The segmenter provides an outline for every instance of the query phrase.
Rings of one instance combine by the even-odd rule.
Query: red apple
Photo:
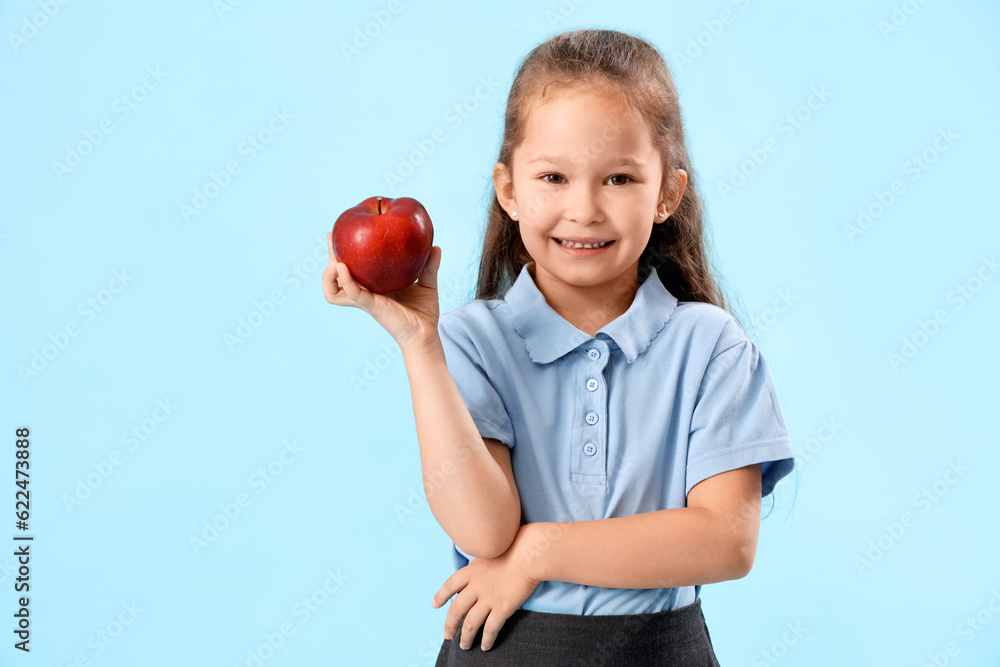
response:
[[[376,196],[367,199],[343,212],[335,222],[332,234],[332,243],[337,260],[345,263],[356,281],[372,292],[382,294],[405,289],[414,283],[423,269],[429,256],[433,240],[433,228],[427,211],[417,200],[408,197],[390,198]]]

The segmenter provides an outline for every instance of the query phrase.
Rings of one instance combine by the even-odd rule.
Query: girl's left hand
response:
[[[503,624],[531,594],[541,581],[534,575],[524,554],[525,534],[529,526],[534,526],[529,523],[521,526],[513,542],[506,552],[495,558],[476,557],[468,564],[451,575],[435,595],[432,604],[436,609],[458,592],[448,611],[445,626],[445,639],[453,639],[459,622],[465,615],[460,646],[463,650],[470,648],[480,626],[483,626],[482,650],[487,650],[491,648]]]

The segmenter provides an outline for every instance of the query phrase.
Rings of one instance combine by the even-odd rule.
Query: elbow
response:
[[[510,545],[509,543],[504,546],[500,545],[498,541],[494,540],[492,544],[485,542],[481,546],[477,545],[470,548],[466,548],[460,545],[462,551],[476,558],[482,558],[491,559],[499,556],[506,552]]]
[[[483,538],[471,549],[463,549],[469,554],[478,558],[496,558],[502,555],[509,549],[513,542],[517,532],[515,529],[512,534],[501,534],[497,533]]]
[[[520,530],[522,517],[519,496],[512,494],[502,503],[490,503],[488,512],[476,513],[475,530],[472,534],[467,533],[465,537],[472,538],[460,544],[456,543],[465,553],[477,558],[495,558],[504,554],[512,545]]]
[[[491,559],[496,558],[503,554],[509,546],[508,544],[507,547],[502,548],[498,548],[494,546],[481,549],[475,549],[465,550],[468,554],[477,558]]]
[[[745,541],[734,549],[735,561],[732,571],[734,575],[731,579],[740,579],[748,575],[752,568],[755,559],[756,543],[749,541]]]
[[[506,528],[502,530],[492,530],[488,531],[467,549],[463,545],[461,549],[470,555],[479,558],[496,558],[504,554],[511,546],[520,529],[520,516],[513,522],[506,522]]]
[[[758,536],[758,529],[752,521],[746,526],[741,525],[728,515],[723,515],[721,519],[722,524],[719,529],[721,534],[721,544],[726,545],[725,554],[720,567],[728,569],[728,579],[741,579],[750,573],[755,559]]]

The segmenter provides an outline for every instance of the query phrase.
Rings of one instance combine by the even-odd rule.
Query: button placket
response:
[[[610,359],[603,341],[595,341],[585,351],[586,356],[578,357],[577,380],[581,392],[577,404],[580,411],[576,417],[580,426],[574,429],[574,441],[571,476],[572,481],[581,484],[602,485],[606,484],[605,464],[607,423],[601,417],[607,414],[607,385],[600,380],[604,377],[604,369]]]

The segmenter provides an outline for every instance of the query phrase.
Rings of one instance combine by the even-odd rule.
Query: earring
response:
[[[516,217],[517,215],[517,211],[513,211],[511,214],[511,217]]]

